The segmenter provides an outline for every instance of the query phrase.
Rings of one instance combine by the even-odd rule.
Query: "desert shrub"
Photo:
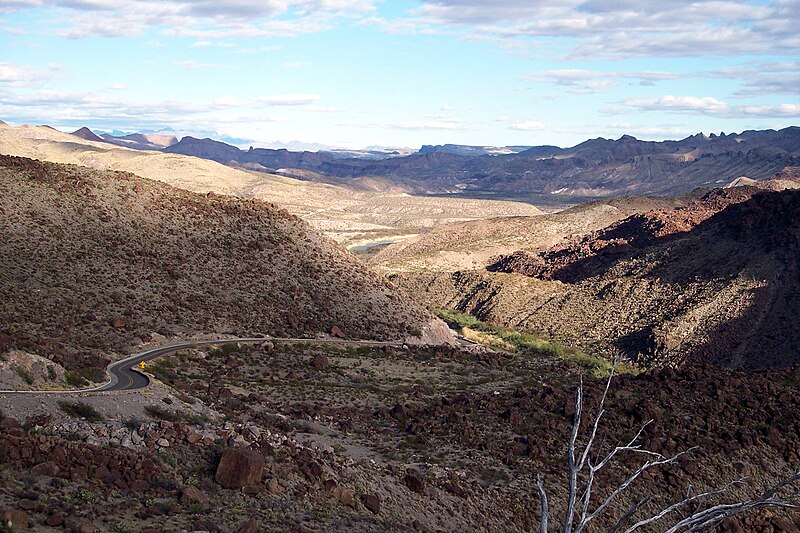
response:
[[[459,312],[451,309],[438,308],[433,310],[434,313],[447,323],[450,327],[454,328],[469,327],[475,329],[480,329],[486,325],[471,315]]]
[[[174,411],[158,405],[153,405],[145,406],[145,413],[152,418],[172,422],[183,422],[190,425],[204,426],[208,422],[208,418],[204,415],[199,413],[186,413],[178,411]]]
[[[515,346],[492,333],[479,331],[465,326],[462,329],[462,335],[467,339],[477,343],[487,345],[504,350],[509,351],[515,350]]]
[[[209,350],[208,355],[211,357],[220,357],[228,355],[239,350],[239,343],[226,343],[228,344],[215,345]]]
[[[142,421],[137,418],[134,417],[126,420],[123,422],[123,426],[131,430],[136,430],[140,428],[142,423]]]
[[[78,418],[82,418],[89,422],[98,422],[103,420],[105,418],[95,408],[83,402],[60,401],[58,404],[60,410],[71,417]]]
[[[79,370],[78,372],[86,381],[91,382],[98,383],[106,381],[106,375],[105,370],[95,367],[87,367]]]
[[[88,489],[80,488],[74,495],[74,499],[78,502],[85,504],[90,504],[94,503],[97,499],[97,495],[92,491]]]
[[[65,370],[64,375],[65,381],[68,385],[72,387],[79,388],[86,386],[88,383],[86,379],[78,373],[71,370]]]
[[[25,368],[21,366],[15,366],[14,369],[17,374],[23,381],[29,385],[33,384],[35,380],[35,376],[30,370]]]
[[[168,385],[172,385],[179,376],[172,368],[172,365],[166,361],[157,361],[159,362],[150,363],[146,369],[162,382]]]
[[[145,413],[152,418],[172,422],[177,422],[181,420],[181,418],[178,413],[169,409],[156,405],[147,405],[144,409]]]

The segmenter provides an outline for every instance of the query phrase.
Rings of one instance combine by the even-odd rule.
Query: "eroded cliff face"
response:
[[[642,235],[628,235],[624,243],[602,239],[639,220],[640,215],[572,245],[540,254],[527,264],[520,255],[495,262],[509,272],[476,271],[436,274],[401,274],[393,279],[432,306],[450,306],[507,326],[536,332],[607,355],[621,352],[645,365],[680,365],[688,361],[700,361],[736,367],[756,368],[788,366],[800,362],[800,320],[796,311],[800,306],[800,191],[767,192],[756,191],[727,204],[682,231],[661,232],[665,225],[638,224],[639,229],[657,228]]]

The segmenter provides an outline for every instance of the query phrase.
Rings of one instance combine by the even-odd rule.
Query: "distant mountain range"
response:
[[[505,196],[548,194],[578,197],[602,197],[626,194],[681,194],[698,187],[707,188],[719,187],[741,177],[757,180],[770,178],[786,167],[800,165],[800,127],[791,127],[780,130],[748,131],[737,134],[707,136],[699,134],[677,141],[642,141],[627,135],[615,140],[600,138],[588,140],[573,147],[536,146],[514,153],[490,155],[485,147],[427,146],[412,155],[375,160],[339,157],[329,152],[295,152],[265,149],[242,150],[218,141],[185,137],[164,151],[206,158],[226,164],[253,164],[300,178],[336,183],[349,182],[366,178],[383,179],[412,193],[447,193],[468,192],[487,193]]]
[[[461,193],[519,198],[541,195],[572,198],[597,198],[630,194],[682,194],[697,188],[718,188],[743,177],[752,180],[768,179],[787,167],[800,165],[800,128],[794,126],[778,130],[746,131],[738,134],[694,135],[678,141],[644,141],[625,135],[616,140],[601,138],[591,139],[570,148],[551,146],[517,146],[499,147],[456,145],[426,145],[416,152],[383,149],[295,151],[267,148],[241,149],[227,142],[187,135],[179,139],[168,130],[119,136],[108,134],[97,135],[84,127],[73,133],[85,139],[102,141],[137,149],[158,150],[209,159],[223,164],[279,173],[304,180],[351,185],[359,188],[380,186],[422,194]]]

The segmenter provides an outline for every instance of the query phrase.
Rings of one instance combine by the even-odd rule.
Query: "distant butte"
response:
[[[71,133],[71,134],[79,137],[85,140],[97,142],[105,142],[103,138],[100,137],[93,132],[87,127],[83,127],[79,129]]]

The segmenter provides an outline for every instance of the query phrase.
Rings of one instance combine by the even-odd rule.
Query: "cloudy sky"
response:
[[[433,1],[327,0],[0,0],[0,119],[12,124],[49,124],[68,131],[86,125],[96,130],[210,130],[263,142],[295,140],[356,148],[372,145],[417,147],[423,144],[533,145],[548,144],[568,146],[596,136],[615,138],[625,133],[646,139],[681,138],[694,133],[776,128],[800,124],[800,0],[743,1],[627,0],[441,0]]]

